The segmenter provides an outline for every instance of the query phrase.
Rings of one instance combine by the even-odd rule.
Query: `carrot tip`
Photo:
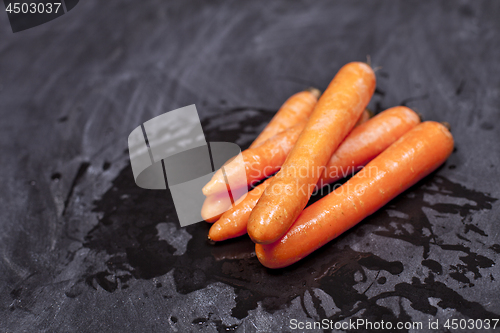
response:
[[[217,242],[213,240],[209,237],[211,236],[207,236],[207,237],[209,244],[211,244],[213,245]]]
[[[451,125],[447,122],[441,122],[441,124],[445,126],[450,132],[451,130]]]
[[[309,92],[318,99],[321,95],[321,91],[319,89],[312,87],[310,87],[305,90]]]

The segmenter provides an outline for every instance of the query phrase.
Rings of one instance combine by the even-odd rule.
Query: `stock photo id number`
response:
[[[43,24],[63,15],[72,9],[78,4],[79,0],[41,1],[20,1],[4,0],[5,7],[5,11],[7,14],[13,33],[32,28],[39,25]]]

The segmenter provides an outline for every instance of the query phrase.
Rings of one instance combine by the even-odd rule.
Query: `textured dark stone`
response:
[[[289,325],[289,318],[305,320],[364,318],[373,321],[422,321],[453,318],[496,318],[500,316],[499,220],[500,136],[498,131],[500,96],[500,7],[496,1],[315,1],[248,1],[244,2],[200,1],[107,1],[85,0],[65,15],[44,25],[14,34],[10,30],[6,14],[0,14],[0,167],[0,331],[87,331],[281,331]],[[377,91],[368,107],[377,112],[402,103],[420,112],[426,120],[449,121],[458,147],[445,165],[350,231],[302,261],[286,269],[271,271],[259,265],[248,237],[211,246],[206,240],[209,225],[201,223],[180,229],[169,191],[148,191],[135,186],[128,159],[127,138],[131,130],[158,114],[195,103],[208,141],[230,141],[246,148],[288,96],[311,85],[323,90],[340,67],[348,61],[365,61],[368,54],[377,70]]]

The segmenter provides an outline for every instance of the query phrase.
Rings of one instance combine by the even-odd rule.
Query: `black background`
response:
[[[447,318],[499,318],[500,240],[498,189],[500,97],[500,4],[495,1],[316,1],[246,1],[83,1],[66,15],[44,25],[15,34],[11,32],[6,15],[0,15],[0,203],[0,331],[245,331],[285,331],[290,317],[305,320],[360,318],[395,322],[439,320],[441,328]],[[230,141],[246,148],[287,97],[311,85],[323,90],[341,66],[350,61],[365,61],[368,54],[377,70],[377,90],[369,106],[377,112],[402,103],[420,112],[425,119],[450,122],[457,148],[444,166],[362,223],[295,266],[273,272],[262,267],[253,255],[249,238],[214,246],[205,242],[209,225],[201,223],[180,229],[168,191],[148,191],[135,187],[126,150],[128,133],[141,123],[159,114],[195,103],[208,141]]]

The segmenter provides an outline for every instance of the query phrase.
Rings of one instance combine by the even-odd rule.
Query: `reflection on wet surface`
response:
[[[493,266],[496,253],[500,252],[500,245],[494,243],[489,250],[490,258],[474,251],[481,245],[474,239],[488,236],[485,232],[472,223],[472,213],[490,210],[497,199],[448,180],[436,171],[359,225],[301,261],[285,269],[269,270],[262,266],[255,257],[253,244],[247,236],[213,245],[206,240],[210,225],[203,222],[183,228],[179,226],[169,191],[148,191],[135,186],[130,167],[126,167],[116,177],[111,188],[94,204],[93,211],[102,216],[98,224],[86,235],[84,247],[107,255],[106,270],[89,273],[81,282],[93,288],[100,287],[109,292],[128,288],[130,279],[153,279],[173,271],[176,291],[184,295],[202,289],[218,281],[235,289],[236,305],[231,310],[231,316],[240,319],[245,318],[260,303],[263,309],[271,313],[286,306],[299,296],[305,313],[314,318],[340,320],[350,317],[379,318],[395,321],[412,320],[400,301],[405,298],[414,310],[435,316],[437,309],[432,299],[440,299],[437,305],[442,308],[451,308],[472,319],[495,316],[480,304],[466,300],[459,292],[443,282],[443,278],[450,278],[465,286],[472,287],[477,279],[494,279],[482,270]],[[225,128],[222,121],[225,113],[204,123],[204,128],[209,131],[207,138],[215,140],[230,136],[244,148],[259,129],[263,116],[270,117],[272,112],[264,110],[248,110],[237,113],[236,126]],[[393,253],[391,246],[396,243],[415,248],[411,261],[403,254]],[[455,242],[450,244],[446,229],[457,230],[449,223],[462,223],[464,232],[456,233]],[[400,298],[398,311],[385,305],[383,299]],[[438,251],[459,259],[451,262],[438,259]],[[304,301],[307,297],[314,305],[314,310],[308,309]],[[427,274],[411,276],[425,266]],[[369,245],[370,242],[378,242],[376,254]],[[247,132],[239,130],[241,123],[247,124]],[[204,323],[211,318],[197,318]],[[311,202],[318,200],[320,196],[311,198]],[[392,257],[398,260],[388,260],[383,257]],[[445,221],[436,225],[439,218]]]
[[[171,200],[167,191],[146,191],[135,186],[129,166],[116,178],[111,189],[95,204],[94,210],[104,214],[98,225],[87,234],[85,247],[108,253],[107,270],[90,274],[85,280],[88,285],[112,292],[119,288],[126,288],[129,279],[151,279],[173,271],[177,292],[185,294],[201,289],[214,282],[222,282],[235,288],[237,296],[232,315],[242,319],[261,302],[264,309],[270,312],[277,310],[297,297],[309,293],[321,318],[327,317],[315,290],[320,289],[331,297],[339,310],[331,317],[338,320],[354,315],[364,309],[364,316],[384,317],[395,320],[411,319],[402,309],[397,317],[387,308],[376,303],[379,299],[397,296],[408,299],[414,309],[427,314],[435,314],[437,308],[429,303],[428,297],[440,298],[439,307],[452,308],[472,318],[491,316],[480,304],[466,301],[459,293],[435,279],[436,275],[448,274],[453,279],[472,286],[475,280],[483,277],[479,269],[491,267],[494,263],[493,259],[474,253],[471,248],[461,244],[448,244],[439,239],[424,210],[429,207],[438,214],[449,214],[463,220],[464,232],[461,237],[466,238],[468,234],[485,235],[478,227],[469,224],[467,217],[475,211],[488,210],[496,199],[452,182],[441,176],[433,174],[393,201],[388,206],[365,220],[363,224],[377,227],[373,235],[401,240],[421,248],[421,264],[430,270],[423,279],[414,276],[410,282],[397,283],[392,291],[383,291],[369,298],[365,290],[360,292],[355,286],[367,282],[367,271],[376,272],[376,277],[367,288],[373,288],[384,284],[388,276],[397,276],[406,270],[404,257],[399,261],[388,261],[373,253],[355,250],[348,245],[340,249],[337,244],[351,232],[363,237],[367,236],[362,227],[357,227],[295,265],[281,270],[269,270],[260,265],[253,252],[254,246],[247,236],[212,246],[207,240],[209,224],[199,223],[181,230],[177,223]],[[449,266],[428,257],[434,247],[459,253],[460,262]],[[179,233],[175,247],[158,234],[159,226],[165,226],[166,220],[170,231]],[[429,199],[435,195],[444,195],[449,198],[466,199],[469,203],[465,205],[435,202]],[[184,238],[186,245],[181,255],[177,249]]]

